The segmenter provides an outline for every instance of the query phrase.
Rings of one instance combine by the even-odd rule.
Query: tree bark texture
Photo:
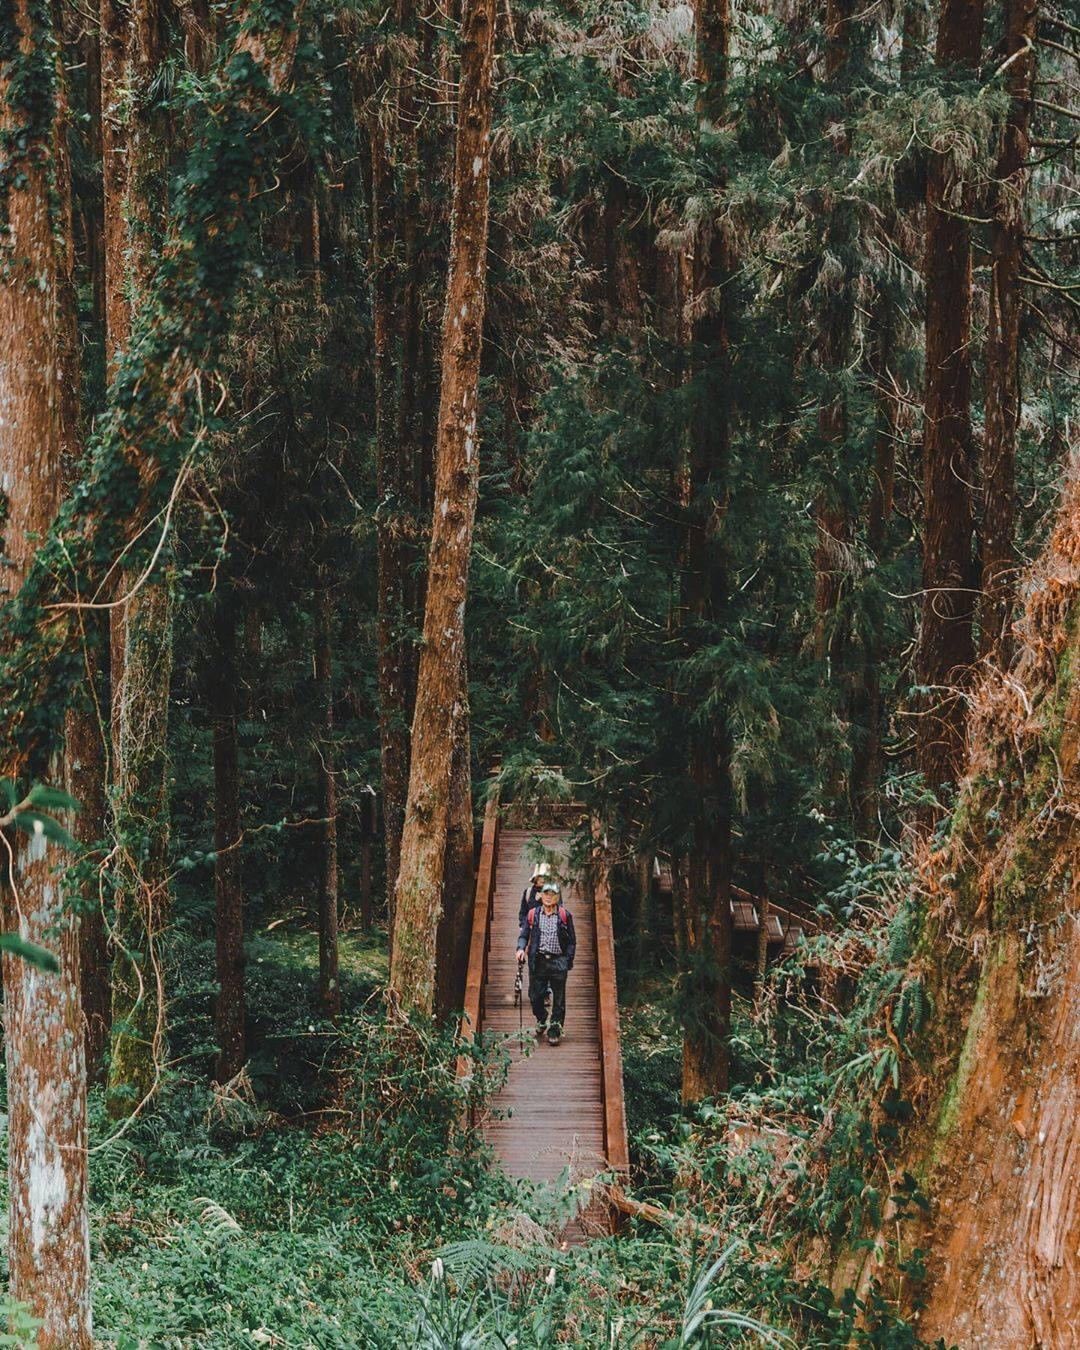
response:
[[[474,836],[471,785],[469,709],[466,696],[455,721],[449,816],[443,884],[443,898],[436,939],[436,1015],[444,1024],[460,1014],[464,999],[471,936],[474,881]],[[467,672],[462,670],[462,688],[467,691]]]
[[[451,811],[455,725],[466,713],[464,613],[479,469],[477,407],[486,283],[495,0],[467,0],[463,12],[461,71],[454,173],[450,256],[442,351],[442,382],[436,443],[435,494],[423,636],[413,727],[408,799],[396,896],[390,986],[402,1010],[431,1016],[435,1000],[434,937],[441,909]]]
[[[101,844],[106,818],[104,724],[108,716],[102,705],[101,670],[104,626],[99,615],[87,610],[79,614],[85,683],[66,715],[64,736],[66,791],[80,804],[71,832],[88,849]],[[84,460],[80,397],[80,368],[71,167],[66,130],[70,117],[65,86],[61,80],[57,93],[56,185],[61,221],[61,276],[57,321],[60,367],[65,373],[60,392],[60,413],[64,493],[78,480]],[[85,1030],[84,1051],[88,1077],[96,1078],[107,1040],[109,1008],[108,959],[100,877],[88,874],[82,886],[79,931],[81,1004]],[[96,43],[90,45],[90,57],[96,61]],[[59,32],[61,7],[54,5]],[[92,270],[95,259],[87,258]]]
[[[108,1083],[108,1103],[111,1114],[120,1118],[139,1108],[156,1090],[165,1044],[165,1004],[160,939],[169,917],[170,889],[168,863],[169,813],[167,732],[173,652],[173,583],[169,576],[134,591],[125,606],[124,689],[118,722],[123,769],[117,812],[118,859],[115,871],[112,996],[112,1051]]]
[[[401,447],[395,437],[394,397],[396,385],[396,322],[393,256],[395,247],[392,151],[386,129],[376,118],[371,133],[372,187],[372,258],[377,477],[377,668],[386,881],[391,937],[393,932],[393,911],[409,777],[409,684],[405,626],[405,551],[401,513],[404,480]]]
[[[925,981],[934,1013],[926,1051],[938,1100],[933,1127],[914,1160],[934,1204],[929,1229],[916,1240],[929,1251],[927,1306],[919,1321],[920,1337],[974,1348],[1037,1346],[1058,1350],[1074,1346],[1080,1315],[1080,1092],[1080,902],[1075,865],[1080,797],[1080,681],[1077,677],[1077,619],[1080,614],[1080,483],[1073,465],[1048,549],[1025,581],[1026,606],[1017,623],[1017,650],[1007,669],[991,663],[976,690],[967,770],[951,838],[923,869],[929,915],[913,973]]]
[[[319,812],[322,817],[318,911],[319,957],[318,997],[321,1009],[328,1018],[336,1018],[341,1011],[339,969],[339,903],[338,816],[334,727],[332,601],[329,586],[322,584],[317,598],[316,681],[319,690],[318,703],[321,715],[320,741],[318,747]]]
[[[139,569],[123,567],[117,576],[117,603],[111,612],[111,644],[114,823],[121,860],[116,873],[111,1062],[109,1076],[109,1107],[115,1116],[137,1107],[155,1088],[164,1034],[164,1002],[157,936],[167,919],[169,891],[167,868],[169,824],[166,742],[170,686],[173,603],[171,571],[144,579]],[[133,305],[148,289],[165,203],[166,131],[161,113],[154,106],[154,87],[163,55],[163,19],[159,0],[137,0],[127,8],[102,0],[102,82],[105,195],[107,352],[111,370],[131,338]]]
[[[917,665],[919,682],[928,689],[918,720],[917,749],[919,767],[931,789],[956,780],[962,761],[966,715],[966,693],[974,651],[973,621],[978,580],[975,569],[971,486],[974,474],[971,419],[971,280],[970,195],[959,176],[954,158],[946,151],[931,151],[928,175],[925,268],[926,291],[926,358],[923,469],[924,519],[923,594]],[[983,0],[942,0],[936,52],[937,66],[973,72],[980,58],[983,23]]]
[[[729,731],[722,711],[706,727],[689,723],[688,760],[699,803],[686,879],[683,981],[684,1020],[682,1097],[688,1104],[727,1090],[731,996],[731,800]],[[726,601],[728,583],[722,540],[730,430],[727,317],[720,287],[731,271],[728,243],[719,225],[702,230],[696,245],[694,287],[696,314],[692,336],[697,363],[698,398],[691,433],[683,595],[685,638],[691,649],[710,638],[710,629]],[[702,130],[710,130],[723,113],[731,24],[729,0],[701,0],[695,11],[697,30],[698,115]]]
[[[878,837],[879,794],[882,774],[882,736],[883,702],[881,683],[881,666],[885,656],[884,615],[874,612],[869,623],[854,702],[852,761],[849,790],[853,822],[864,846]],[[873,361],[877,411],[874,470],[867,510],[866,536],[868,552],[878,568],[884,561],[888,524],[893,512],[898,431],[898,402],[892,386],[892,366],[897,324],[896,308],[891,296],[882,293],[878,300]]]
[[[240,847],[241,823],[239,788],[239,671],[237,667],[237,608],[235,592],[227,582],[218,592],[214,613],[215,647],[217,663],[213,681],[213,743],[215,803],[215,947],[218,988],[215,1009],[218,1054],[215,1073],[218,1083],[227,1083],[239,1073],[246,1059],[245,1021],[246,1014],[244,930],[244,901]]]
[[[980,617],[980,645],[983,656],[999,649],[1007,655],[1007,632],[1015,591],[1015,560],[1013,542],[1015,507],[1015,462],[1020,403],[1020,370],[1021,266],[1023,254],[1032,87],[1036,64],[1034,41],[1038,14],[1037,0],[1007,0],[1004,58],[1011,62],[1006,73],[1010,105],[1002,135],[996,171],[991,236],[991,279],[986,347],[986,388],[984,453],[981,478],[983,501],[981,540],[982,590]]]
[[[13,852],[2,866],[3,928],[56,953],[61,972],[46,973],[9,954],[3,958],[4,1018],[7,1064],[9,1212],[8,1249],[10,1295],[42,1322],[36,1343],[45,1350],[89,1350],[92,1343],[86,1165],[86,1085],[83,1028],[79,998],[80,962],[77,920],[64,908],[56,857],[41,834],[8,840]],[[31,89],[60,79],[48,34],[29,0],[14,0],[3,19],[14,54],[0,71],[0,129],[20,146],[20,170],[6,181],[7,230],[0,242],[4,275],[0,291],[0,331],[7,336],[0,360],[0,486],[8,503],[3,532],[9,586],[18,588],[59,507],[64,471],[66,389],[79,388],[70,333],[73,316],[63,314],[65,296],[70,303],[65,232],[70,223],[70,208],[63,206],[55,218],[49,206],[53,190],[66,191],[68,182],[58,151],[63,103],[59,97],[51,110],[16,103],[16,62]],[[58,755],[45,764],[7,763],[2,776],[19,781],[28,771],[58,785],[63,770]]]

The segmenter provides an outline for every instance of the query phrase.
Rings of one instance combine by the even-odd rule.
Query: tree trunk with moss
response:
[[[112,1014],[112,1050],[108,1081],[108,1108],[115,1117],[125,1116],[145,1102],[155,1091],[164,1055],[165,1018],[164,973],[160,942],[171,909],[168,862],[169,810],[167,733],[173,650],[173,585],[168,578],[133,592],[125,607],[124,689],[119,716],[119,739],[122,755],[122,776],[117,792],[116,822],[118,857],[115,873],[115,903]]]
[[[474,845],[470,756],[471,750],[468,702],[464,699],[455,724],[442,910],[436,936],[436,1015],[444,1023],[459,1015],[463,1005],[472,925]],[[467,689],[467,676],[462,672],[462,687]]]
[[[92,1340],[88,1219],[84,1037],[79,997],[80,959],[77,921],[65,907],[56,854],[40,833],[11,839],[13,854],[0,879],[4,929],[57,955],[59,972],[47,973],[8,953],[3,957],[4,1023],[7,1076],[8,1196],[8,1292],[41,1322],[34,1341],[43,1350],[89,1350]],[[0,242],[0,329],[6,345],[0,363],[0,482],[6,498],[3,538],[5,590],[18,588],[60,505],[65,437],[70,430],[70,390],[78,388],[66,238],[71,215],[60,197],[70,188],[59,139],[66,134],[56,50],[39,6],[16,0],[0,20],[5,62],[0,73],[0,132],[15,157],[4,183],[6,229]],[[0,777],[25,785],[30,776],[61,785],[61,755],[54,749],[31,762],[16,757],[0,766]]]
[[[166,742],[172,658],[173,583],[168,569],[146,578],[139,568],[123,567],[117,576],[117,603],[112,612],[111,642],[113,755],[112,793],[118,864],[116,869],[111,1058],[108,1083],[109,1110],[119,1117],[143,1102],[156,1086],[164,1033],[164,999],[158,937],[167,921],[169,809]],[[153,92],[163,56],[163,20],[159,0],[138,0],[127,9],[105,2],[101,16],[111,27],[102,33],[106,171],[105,192],[107,351],[113,368],[132,332],[132,305],[148,292],[165,202],[166,129]]]
[[[441,357],[442,379],[436,445],[435,496],[422,647],[413,724],[409,789],[396,893],[390,983],[392,996],[403,1012],[431,1016],[435,1007],[435,936],[442,908],[448,844],[452,822],[454,745],[467,714],[464,619],[470,554],[479,480],[478,393],[486,286],[495,11],[494,0],[468,0],[463,13],[461,71],[454,173],[450,259]]]
[[[1043,556],[1028,576],[1026,607],[1017,624],[1017,651],[1008,668],[991,666],[974,692],[969,758],[949,839],[926,858],[922,876],[927,918],[910,977],[923,981],[933,1013],[920,1058],[931,1070],[920,1074],[915,1103],[924,1125],[915,1132],[907,1165],[920,1178],[933,1206],[924,1232],[904,1237],[906,1251],[915,1242],[927,1252],[926,1308],[918,1320],[920,1337],[968,1347],[1074,1347],[1080,1311],[1080,1077],[1080,906],[1076,862],[1080,791],[1080,475],[1073,465],[1056,528]]]

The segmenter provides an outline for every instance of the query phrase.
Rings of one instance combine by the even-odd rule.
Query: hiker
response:
[[[546,863],[539,863],[534,866],[529,885],[523,891],[519,908],[519,927],[524,924],[529,910],[540,903],[540,897],[541,887],[544,881],[550,879],[550,866]]]
[[[560,903],[559,887],[551,880],[542,884],[539,904],[529,909],[521,925],[517,947],[517,959],[520,964],[528,959],[530,976],[529,995],[531,1007],[537,1020],[536,1035],[541,1039],[546,1029],[548,1044],[559,1045],[564,1024],[567,975],[573,967],[576,950],[576,938],[572,914]],[[550,1021],[547,1017],[546,1001],[550,992],[552,1001]]]

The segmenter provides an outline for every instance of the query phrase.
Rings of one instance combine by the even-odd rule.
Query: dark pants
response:
[[[549,990],[553,998],[549,1026],[562,1029],[565,1020],[567,972],[563,961],[537,954],[530,974],[529,997],[533,1012],[538,1022],[546,1021],[546,1000]]]

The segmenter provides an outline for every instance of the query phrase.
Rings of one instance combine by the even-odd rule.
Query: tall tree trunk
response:
[[[1034,41],[1038,14],[1038,0],[1007,0],[1005,56],[1009,64],[1006,77],[1011,101],[1002,137],[996,171],[991,238],[991,280],[986,348],[986,391],[984,456],[982,468],[983,507],[981,540],[982,590],[980,617],[981,652],[986,656],[996,649],[1007,655],[1007,630],[1015,594],[1013,533],[1015,508],[1015,455],[1020,402],[1019,344],[1021,305],[1021,266],[1023,249],[1032,88],[1036,65]]]
[[[244,901],[240,851],[241,825],[239,791],[238,689],[239,677],[236,655],[237,623],[235,590],[225,581],[216,598],[214,617],[216,661],[212,697],[215,809],[215,945],[218,988],[215,1011],[218,1052],[215,1073],[218,1083],[228,1083],[241,1070],[246,1058],[245,1024],[246,1012],[244,935]]]
[[[168,576],[134,591],[125,606],[124,688],[118,723],[123,775],[117,791],[117,827],[119,855],[116,869],[112,1017],[112,1053],[108,1082],[108,1108],[115,1117],[126,1116],[146,1102],[157,1087],[165,1042],[164,970],[159,940],[168,921],[170,896],[169,868],[168,715],[173,653],[173,584]]]
[[[133,1110],[154,1090],[163,1043],[165,1013],[158,936],[167,921],[169,894],[168,872],[169,798],[167,787],[167,726],[172,663],[173,579],[171,568],[147,580],[137,570],[124,567],[118,576],[118,603],[112,611],[113,800],[120,861],[117,871],[112,1020],[113,1042],[109,1078],[109,1106],[115,1116]],[[161,112],[154,107],[155,86],[162,58],[163,20],[159,0],[136,0],[126,12],[104,0],[102,15],[119,31],[103,31],[103,104],[106,110],[105,155],[113,161],[105,184],[107,349],[113,366],[131,334],[132,298],[146,294],[152,273],[155,235],[163,220],[166,132]]]
[[[973,620],[976,577],[973,552],[971,386],[971,280],[970,193],[964,189],[954,157],[946,150],[930,154],[926,201],[926,370],[923,463],[924,526],[923,598],[917,663],[919,682],[928,690],[918,722],[918,766],[933,790],[957,778],[963,752],[967,686],[974,653]],[[936,50],[938,67],[972,73],[979,62],[983,27],[983,0],[942,0]]]
[[[650,850],[644,849],[637,852],[636,863],[636,895],[637,909],[634,939],[639,968],[643,968],[646,960],[650,953],[652,938],[652,908],[653,856]]]
[[[436,445],[435,496],[422,647],[413,726],[409,789],[396,896],[390,988],[399,1008],[430,1017],[435,1005],[434,935],[441,910],[451,812],[455,727],[466,714],[464,611],[478,486],[478,390],[486,285],[495,0],[466,0],[463,10],[461,71],[453,191],[451,243],[442,351],[442,382]]]
[[[337,795],[334,732],[332,604],[329,586],[325,580],[320,585],[317,600],[317,630],[315,653],[316,681],[319,691],[318,703],[321,715],[321,736],[318,750],[319,810],[322,815],[318,913],[319,949],[319,1002],[324,1015],[332,1019],[337,1017],[341,1010],[339,971],[339,891]]]
[[[871,327],[871,350],[869,360],[873,378],[876,424],[874,469],[867,509],[866,539],[869,554],[876,571],[885,563],[889,523],[893,515],[900,404],[893,368],[896,353],[899,309],[887,279],[878,291]],[[879,604],[866,618],[867,632],[855,696],[854,729],[850,791],[852,818],[863,850],[871,849],[879,834],[879,798],[883,768],[882,745],[884,707],[881,683],[881,667],[885,657],[884,606]],[[904,0],[899,82],[907,88],[919,69],[926,40],[927,0]],[[886,238],[898,238],[902,217],[899,207],[891,208],[883,227]]]
[[[698,802],[687,881],[682,1098],[688,1104],[725,1091],[728,1083],[731,992],[731,825],[730,734],[723,711],[709,726],[692,728],[688,759]],[[698,313],[693,332],[699,383],[689,466],[689,511],[683,587],[689,644],[711,641],[710,629],[725,605],[728,585],[721,532],[729,454],[728,319],[720,287],[731,272],[729,249],[721,227],[713,225],[698,239],[694,285]],[[726,93],[731,17],[729,0],[700,0],[696,10],[699,95],[698,116],[703,132],[710,132],[722,115]]]
[[[815,651],[818,661],[827,662],[834,645],[831,623],[841,593],[844,559],[851,538],[852,524],[843,491],[844,453],[848,429],[847,405],[842,386],[843,371],[849,357],[854,309],[847,263],[853,244],[851,209],[840,199],[827,214],[825,244],[834,260],[840,262],[841,275],[831,280],[817,328],[821,368],[833,388],[826,388],[818,420],[819,432],[826,457],[825,471],[842,485],[824,489],[817,507],[818,540],[816,556],[816,624]],[[843,78],[850,55],[853,0],[826,0],[825,78],[834,87]],[[837,151],[846,155],[848,140],[846,132]]]
[[[65,763],[67,792],[80,804],[72,833],[87,849],[99,845],[105,831],[106,810],[101,667],[104,626],[94,610],[79,613],[85,682],[65,716]],[[63,478],[65,496],[79,477],[84,461],[79,373],[80,369],[71,167],[66,133],[61,131],[56,140],[56,176],[58,203],[62,216],[61,286],[57,329],[61,367],[65,374],[60,390]],[[88,1078],[96,1078],[108,1036],[109,996],[107,941],[99,876],[88,875],[82,886],[79,931],[81,1004],[85,1030],[84,1052]],[[84,34],[81,46],[88,61],[88,85],[92,121],[95,112],[97,42]],[[97,222],[90,212],[87,257],[96,302],[99,261],[92,239]],[[65,128],[69,120],[66,89],[62,81],[58,85],[58,127]],[[54,5],[58,31],[62,34],[62,9]]]
[[[1080,1318],[1080,1113],[1076,1108],[1080,1034],[1080,930],[1075,862],[1080,793],[1080,687],[1077,642],[1080,597],[1076,561],[1080,554],[1080,486],[1075,464],[1070,468],[1057,523],[1045,552],[1026,580],[1016,651],[1008,668],[991,661],[982,674],[960,802],[945,845],[927,857],[919,892],[927,896],[927,915],[911,978],[923,981],[932,1015],[918,1059],[916,1103],[929,1126],[912,1140],[919,1156],[904,1159],[933,1203],[932,1221],[922,1233],[904,1234],[905,1255],[915,1244],[926,1253],[927,1282],[919,1290],[925,1305],[917,1325],[924,1343],[985,1347],[1037,1346],[1060,1350],[1074,1346]]]
[[[387,896],[392,917],[408,788],[410,747],[409,734],[415,703],[419,653],[413,634],[422,622],[425,582],[421,521],[425,491],[425,468],[430,461],[421,444],[420,390],[422,333],[420,256],[423,210],[420,182],[420,128],[423,116],[416,92],[417,72],[428,64],[429,24],[419,21],[414,0],[398,0],[395,18],[404,52],[396,66],[392,131],[377,117],[372,130],[373,267],[376,314],[376,414],[380,509],[378,521],[379,607],[379,692]]]
[[[436,1016],[445,1023],[458,1015],[463,1005],[472,923],[474,864],[474,836],[471,788],[469,710],[466,696],[455,722],[450,790],[450,805],[443,887],[442,912],[439,919],[436,942]],[[462,672],[462,688],[467,690],[467,671]]]
[[[855,739],[853,744],[850,783],[851,811],[859,839],[866,845],[878,837],[878,801],[882,770],[882,732],[883,706],[880,671],[885,646],[881,614],[868,615],[867,633],[854,709]],[[874,473],[867,512],[866,545],[876,568],[882,566],[889,519],[892,515],[895,477],[898,403],[891,386],[896,327],[895,303],[889,294],[879,296],[876,317],[876,350],[873,358],[877,420]]]
[[[373,923],[372,900],[372,861],[373,841],[376,831],[377,808],[375,795],[369,791],[362,794],[360,812],[360,857],[359,902],[361,928],[364,933],[369,933]]]
[[[8,1247],[9,1293],[42,1322],[35,1343],[46,1350],[90,1350],[92,1339],[87,1205],[86,1088],[77,921],[63,905],[62,892],[44,836],[10,840],[13,852],[0,881],[4,929],[57,953],[60,973],[47,975],[10,954],[3,957],[4,1019],[7,1065],[9,1222]],[[8,501],[3,530],[8,582],[17,589],[60,506],[65,440],[65,390],[78,389],[65,231],[70,227],[69,202],[54,217],[52,195],[68,193],[70,185],[61,148],[63,99],[56,96],[61,75],[47,21],[29,0],[14,0],[2,20],[7,58],[0,74],[0,127],[18,170],[5,178],[6,230],[0,243],[5,276],[0,291],[0,329],[8,346],[0,366],[0,480]],[[53,753],[45,764],[5,763],[1,775],[18,781],[28,772],[42,773],[56,785],[63,771],[59,756]],[[35,95],[32,106],[19,102],[20,88]]]
[[[850,670],[854,654],[846,631],[836,625],[837,610],[846,585],[851,586],[850,559],[855,528],[848,447],[849,417],[845,373],[851,359],[855,309],[852,259],[857,247],[855,215],[844,193],[836,193],[824,208],[823,268],[819,276],[820,307],[814,324],[815,344],[823,385],[818,420],[823,480],[816,508],[815,656],[821,667],[821,677],[840,719],[854,724],[858,710],[851,705]],[[825,79],[842,118],[848,113],[854,0],[827,0],[825,31]],[[829,797],[839,803],[851,796],[850,779],[845,786],[843,765],[835,758],[825,781]],[[850,150],[847,128],[829,138],[839,166]]]
[[[376,117],[371,132],[372,185],[371,190],[373,221],[371,233],[373,298],[377,478],[377,668],[386,883],[391,940],[393,936],[393,913],[409,774],[409,681],[405,654],[405,555],[401,514],[403,471],[400,443],[395,438],[394,396],[396,375],[393,163],[386,129]]]

